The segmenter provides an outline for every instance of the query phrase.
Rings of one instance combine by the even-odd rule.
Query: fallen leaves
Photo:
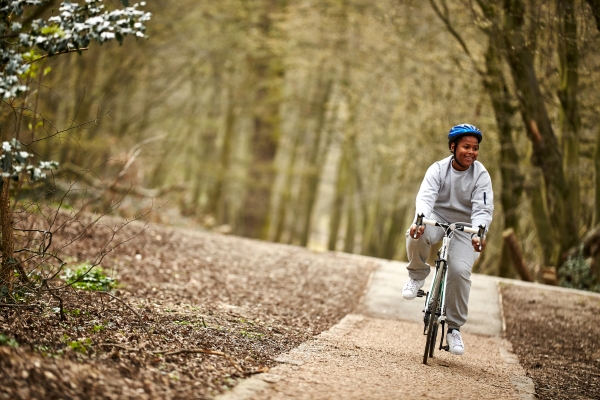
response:
[[[0,350],[12,353],[0,359],[0,378],[5,382],[0,391],[12,398],[81,397],[84,392],[87,397],[160,398],[209,397],[235,384],[237,378],[268,371],[276,363],[273,359],[336,323],[357,304],[373,265],[336,254],[315,254],[305,249],[226,236],[157,226],[125,243],[104,259],[101,267],[120,282],[119,293],[94,293],[68,289],[62,292],[66,320],[62,322],[52,310],[57,301],[49,296],[39,301],[34,309],[0,308],[0,333],[8,334],[20,344],[19,350],[0,345]],[[99,228],[63,251],[78,260],[89,259],[112,231]],[[123,241],[140,226],[131,225],[117,233],[116,241]],[[6,361],[15,358],[20,361],[7,365]],[[60,242],[61,233],[56,233],[56,243]],[[45,378],[46,371],[57,379]]]

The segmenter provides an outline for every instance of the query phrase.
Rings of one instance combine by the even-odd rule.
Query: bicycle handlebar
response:
[[[480,239],[484,237],[486,228],[485,225],[481,225],[477,228],[467,226],[460,223],[442,223],[432,219],[428,219],[424,218],[424,214],[419,214],[415,223],[419,227],[423,225],[439,226],[446,230],[449,228],[452,230],[457,230],[466,232],[476,234]],[[480,240],[479,249],[480,251],[482,248]],[[415,239],[416,237],[416,231],[415,233]]]

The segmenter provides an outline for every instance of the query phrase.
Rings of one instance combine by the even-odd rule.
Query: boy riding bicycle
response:
[[[493,194],[490,176],[482,163],[476,161],[482,136],[481,131],[473,125],[461,124],[451,128],[448,134],[449,149],[452,155],[431,165],[427,171],[416,198],[416,215],[422,214],[427,218],[435,219],[441,222],[448,221],[470,221],[473,226],[485,225],[488,229],[492,220],[493,206]],[[459,328],[467,321],[468,304],[471,282],[470,278],[472,266],[485,246],[485,237],[481,240],[476,236],[461,232],[456,233],[448,251],[448,264],[446,298],[446,320],[448,324],[447,340],[450,353],[458,355],[464,354],[464,346]],[[430,272],[430,267],[426,262],[432,245],[441,241],[444,233],[442,229],[433,226],[426,230],[424,225],[419,227],[413,222],[407,234],[407,248],[409,280],[403,288],[403,297],[408,300],[414,300]]]

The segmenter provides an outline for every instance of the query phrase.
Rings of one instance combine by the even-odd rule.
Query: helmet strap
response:
[[[454,160],[460,167],[465,168],[467,168],[461,164],[457,159],[454,153],[452,154],[454,154],[453,158],[453,162]]]
[[[453,156],[453,161],[455,161],[458,165],[464,169],[465,168],[467,168],[461,164],[456,157],[455,150],[456,152],[457,141],[454,141],[454,147],[451,152],[452,152]]]
[[[461,166],[461,168],[465,168],[465,166],[460,163],[456,157],[456,146],[458,146],[458,144],[459,140],[455,140],[451,143],[454,143],[454,148],[450,150],[452,153],[452,159],[454,162],[455,160],[457,164]]]

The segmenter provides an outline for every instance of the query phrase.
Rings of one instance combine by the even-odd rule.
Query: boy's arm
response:
[[[440,168],[438,163],[435,163],[429,167],[426,173],[416,198],[416,208],[415,219],[416,221],[416,215],[422,214],[429,219],[432,212],[440,190],[441,183]]]
[[[472,212],[471,221],[473,226],[477,227],[480,225],[485,225],[487,231],[492,221],[494,206],[494,200],[491,181],[490,177],[487,171],[485,171],[480,175],[471,199],[472,205]]]

